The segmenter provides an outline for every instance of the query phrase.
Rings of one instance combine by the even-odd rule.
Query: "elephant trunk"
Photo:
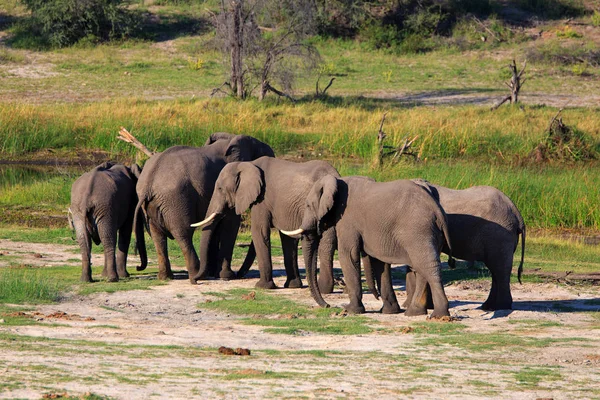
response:
[[[330,307],[328,303],[323,298],[318,286],[316,271],[319,241],[319,237],[313,233],[309,233],[303,240],[303,249],[307,278],[312,297],[313,297],[319,306],[326,308]]]
[[[256,252],[253,241],[251,242],[247,253],[243,263],[236,275],[237,278],[243,278],[247,273],[251,267],[256,257]]]

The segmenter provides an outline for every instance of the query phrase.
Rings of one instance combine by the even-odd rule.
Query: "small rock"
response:
[[[34,253],[33,256],[35,258],[43,258],[43,255],[39,253]]]
[[[5,320],[4,319],[0,319],[0,324],[6,323],[5,322]]]

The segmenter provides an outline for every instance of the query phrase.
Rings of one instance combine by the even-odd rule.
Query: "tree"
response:
[[[62,47],[71,45],[83,38],[89,37],[95,40],[107,40],[129,36],[137,27],[138,22],[135,14],[127,9],[127,2],[123,0],[22,0],[23,4],[31,11],[31,18],[32,30],[37,31],[52,47]]]
[[[316,10],[314,2],[310,0],[227,0],[222,0],[220,13],[214,16],[217,38],[229,68],[229,80],[224,85],[229,87],[234,96],[244,99],[259,87],[259,99],[263,99],[269,91],[293,99],[289,93],[297,76],[304,70],[314,67],[319,59],[317,50],[307,42],[308,37],[315,32],[315,20]],[[273,85],[279,85],[281,90],[276,89]]]

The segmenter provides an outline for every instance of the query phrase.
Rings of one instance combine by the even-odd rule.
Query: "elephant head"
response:
[[[338,190],[338,179],[332,175],[325,175],[314,184],[309,193],[306,199],[306,204],[302,223],[299,229],[292,231],[280,231],[284,234],[298,239],[303,233],[315,230],[318,236],[321,232],[329,228],[334,222],[332,217],[325,218],[334,206],[335,197]]]
[[[262,171],[252,163],[248,162],[234,162],[226,165],[220,173],[215,185],[215,189],[208,208],[207,213],[208,217],[204,220],[198,223],[192,225],[192,227],[204,227],[216,222],[226,214],[228,210],[235,209],[236,214],[240,215],[253,205],[259,198],[263,192],[264,188],[264,179]]]
[[[271,147],[255,138],[247,135],[236,135],[224,132],[217,132],[212,134],[211,134],[204,144],[206,146],[213,144],[220,140],[227,141],[229,144],[225,151],[225,161],[229,163],[239,161],[249,161],[257,159],[263,156],[276,157]]]

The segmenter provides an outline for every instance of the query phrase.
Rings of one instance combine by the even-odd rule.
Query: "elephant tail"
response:
[[[140,198],[135,208],[134,214],[133,227],[135,235],[135,251],[140,253],[141,262],[141,266],[135,268],[139,271],[146,269],[147,264],[147,258],[145,245],[144,232],[144,226],[146,223],[145,218],[139,214],[143,213],[143,208],[146,198]],[[141,218],[143,220],[138,220]]]
[[[452,256],[452,249],[446,214],[439,204],[436,210],[436,216],[437,224],[439,228],[443,233],[448,249],[448,253],[449,259],[448,263],[451,268],[455,268],[455,261]]]
[[[522,239],[521,242],[521,258],[520,263],[518,269],[518,280],[521,285],[522,283],[521,277],[523,272],[524,256],[525,248],[526,232],[526,228],[524,224],[522,225],[521,232]]]

